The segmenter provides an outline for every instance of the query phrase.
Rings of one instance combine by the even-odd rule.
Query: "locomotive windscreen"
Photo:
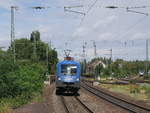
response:
[[[77,71],[77,66],[76,65],[68,64],[62,64],[61,67],[61,73],[64,75],[76,75]]]

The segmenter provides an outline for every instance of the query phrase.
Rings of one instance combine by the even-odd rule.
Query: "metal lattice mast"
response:
[[[85,60],[85,55],[86,57],[85,52],[85,48],[86,48],[84,44],[82,47],[83,49],[82,53],[83,51],[83,60]]]
[[[97,56],[97,52],[96,43],[97,42],[93,41],[94,51],[94,55],[96,59]]]
[[[49,63],[49,44],[47,44],[46,51],[46,59],[47,65],[47,69],[48,71]]]
[[[11,6],[11,50],[13,51],[14,63],[16,62],[16,56],[15,43],[15,15],[14,17],[15,9],[16,11],[18,7],[14,6]]]
[[[148,38],[146,41],[146,65],[145,63],[146,67],[146,71],[145,69],[147,78],[148,76]]]

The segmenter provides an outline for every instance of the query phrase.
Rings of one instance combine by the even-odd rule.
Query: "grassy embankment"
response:
[[[116,85],[112,84],[114,85],[110,84],[101,84],[100,86],[114,92],[116,92],[124,94],[134,98],[138,100],[143,100],[145,101],[150,100],[150,84],[137,84],[139,85],[135,84],[123,85]]]

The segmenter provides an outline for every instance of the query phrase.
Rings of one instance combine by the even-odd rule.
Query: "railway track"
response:
[[[95,113],[87,107],[77,96],[72,97],[77,101],[80,106],[82,106],[83,109],[86,110],[87,113]],[[68,104],[71,104],[66,102],[68,101],[66,101],[64,96],[61,96],[61,100],[64,107],[66,113],[72,113],[72,112],[68,106]],[[78,108],[74,108],[74,110],[76,109]],[[67,98],[67,97],[66,96],[66,98]]]
[[[150,113],[150,109],[136,104],[132,103],[129,102],[120,98],[113,96],[110,94],[105,92],[105,91],[92,87],[92,86],[82,82],[81,84],[81,88],[82,87],[93,94],[107,101],[120,107],[134,113]]]

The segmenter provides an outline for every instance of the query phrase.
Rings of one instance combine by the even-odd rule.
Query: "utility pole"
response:
[[[46,57],[47,67],[47,71],[48,73],[48,69],[49,59],[48,61],[49,56],[49,52],[47,51],[49,51],[49,47],[47,43],[46,53]]]
[[[15,9],[16,10],[19,8],[16,6],[11,6],[11,50],[13,51],[13,55],[14,63],[16,62],[16,56],[15,43],[15,15],[14,17],[15,13]]]
[[[110,59],[112,62],[112,47],[110,50]]]
[[[83,50],[82,49],[83,55],[83,73],[86,73],[86,57],[85,59],[86,55],[86,43],[87,45],[86,41],[82,46]]]
[[[49,48],[52,49],[52,44],[51,39],[49,43]]]
[[[148,39],[146,39],[146,59],[145,64],[146,68],[145,66],[146,70],[145,68],[146,75],[148,78],[148,61],[149,63],[148,56]]]
[[[93,41],[94,51],[94,55],[96,59],[97,56],[97,52],[96,43],[97,42]]]
[[[34,34],[33,33],[33,38],[34,42],[33,43],[34,45],[33,52],[35,58],[37,54],[36,53],[36,38]]]
[[[83,51],[83,63],[82,70],[82,74],[86,73],[85,72],[85,48],[86,48],[84,44],[82,47],[83,49],[82,53]]]
[[[110,50],[110,73],[112,77],[112,69],[111,65],[112,61],[112,47]]]
[[[85,48],[86,48],[84,44],[82,47],[83,49],[82,53],[83,51],[83,60],[85,60]]]

